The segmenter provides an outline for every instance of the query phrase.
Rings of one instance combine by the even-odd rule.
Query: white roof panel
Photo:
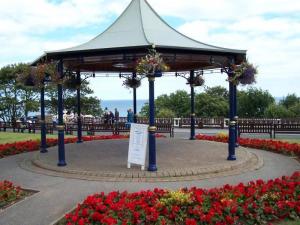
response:
[[[46,53],[55,53],[66,52],[83,51],[107,49],[111,49],[131,47],[148,46],[154,45],[162,47],[181,48],[209,51],[227,52],[236,53],[247,53],[243,50],[227,49],[202,43],[192,39],[180,33],[167,24],[151,7],[146,0],[133,0],[116,21],[107,29],[102,33],[93,39],[81,45],[74,47],[56,51],[51,51]]]

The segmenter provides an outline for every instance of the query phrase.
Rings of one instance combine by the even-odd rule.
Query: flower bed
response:
[[[0,147],[0,158],[21,153],[35,151],[39,150],[40,146],[40,141],[38,140],[30,140],[26,141],[22,141],[13,143],[1,144]],[[85,136],[81,138],[85,141],[102,140],[111,139],[124,139],[130,137],[127,135],[100,135],[98,136]],[[47,141],[47,147],[51,147],[57,145],[59,139],[55,138],[48,138]],[[77,137],[74,137],[70,138],[65,138],[65,142],[66,144],[71,143],[76,143],[77,139]]]
[[[175,191],[170,191],[159,189],[155,189],[152,191],[142,191],[134,193],[121,192],[112,192],[106,195],[103,193],[88,196],[73,212],[66,214],[64,219],[57,224],[73,225],[120,224],[184,224],[188,225],[205,224],[225,225],[228,224],[264,224],[268,222],[287,218],[294,219],[299,218],[300,214],[300,173],[296,172],[290,177],[285,177],[279,178],[265,182],[261,180],[250,182],[247,185],[241,184],[234,186],[226,185],[221,188],[205,189],[194,188]]]
[[[294,143],[290,143],[282,141],[263,139],[262,139],[261,139],[239,138],[238,141],[241,146],[258,149],[261,149],[278,153],[286,154],[288,155],[300,157],[300,144]],[[209,135],[198,134],[197,136],[196,134],[196,139],[201,140],[215,141],[220,142],[227,143],[228,141],[228,136],[226,135],[209,136]]]
[[[5,180],[4,181],[0,181],[0,209],[2,209],[6,207],[23,198],[29,194],[27,192],[22,190],[19,186],[15,186],[12,182]]]

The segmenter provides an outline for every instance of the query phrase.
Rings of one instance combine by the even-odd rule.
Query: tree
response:
[[[98,98],[94,97],[87,97],[87,95],[91,95],[94,91],[88,87],[89,83],[88,81],[84,81],[81,85],[81,108],[82,114],[90,114],[96,116],[100,116],[102,113],[101,104],[100,106],[101,101]],[[45,92],[46,96],[45,104],[48,112],[52,114],[57,114],[57,87],[55,84],[52,84],[48,85]],[[64,109],[72,111],[77,112],[77,108],[76,91],[75,89],[70,89],[64,88],[63,90],[64,104]]]
[[[294,117],[296,117],[300,118],[300,103],[296,103],[298,104],[295,104],[288,109],[294,114]]]
[[[155,101],[155,114],[158,115],[158,113],[162,110],[164,111],[169,110],[169,112],[173,112],[176,118],[177,117],[185,117],[189,116],[190,112],[190,98],[189,94],[185,91],[181,90],[179,90],[174,93],[172,93],[169,95],[164,95],[158,96],[156,100]],[[150,105],[146,104],[142,107],[140,114],[143,116],[148,116],[149,114],[149,106]]]
[[[158,102],[158,105],[162,108],[167,108],[174,112],[177,118],[178,117],[188,117],[190,114],[190,96],[187,92],[182,90],[179,90],[174,93],[171,93],[169,96],[169,104],[167,104],[160,106]],[[159,107],[158,109],[160,109]]]
[[[0,69],[0,116],[2,120],[6,121],[15,120],[18,118],[26,116],[27,117],[29,111],[36,111],[39,109],[38,94],[40,92],[36,89],[30,89],[24,86],[17,82],[17,75],[29,65],[22,63],[18,63],[20,64],[16,64],[5,66]]]
[[[145,103],[142,107],[140,113],[139,111],[139,116],[144,117],[149,117],[149,103]],[[156,112],[155,114],[157,114]]]
[[[293,106],[300,103],[300,98],[295,95],[297,94],[288,94],[284,99],[280,101],[280,104],[287,108],[288,109]]]
[[[214,86],[216,87],[207,88],[205,91],[205,93],[211,96],[219,97],[224,99],[227,100],[228,100],[229,97],[229,93],[227,89],[221,86]]]
[[[272,104],[268,106],[268,107],[265,111],[265,117],[272,118],[289,118],[294,116],[294,113],[289,110],[282,105],[280,103],[279,105],[275,104]]]
[[[261,89],[254,88],[250,88],[246,90],[248,91],[239,91],[238,94],[238,99],[237,103],[238,111],[238,115],[241,117],[253,117],[260,118],[264,116],[265,115],[265,111],[270,105],[275,103],[275,100],[268,91],[264,91]]]
[[[227,117],[229,108],[228,99],[226,99],[217,95],[211,95],[207,93],[201,93],[196,95],[195,102],[195,111],[197,116],[204,117]]]
[[[216,87],[207,88],[204,93],[197,94],[195,98],[195,111],[197,116],[204,117],[227,117],[229,108],[228,99],[229,94],[227,89],[223,87],[219,86],[214,86]]]
[[[176,117],[175,113],[171,110],[166,108],[163,108],[159,110],[157,114],[157,118],[172,118]]]
[[[94,97],[88,97],[84,96],[82,97],[81,98],[81,110],[82,114],[87,115],[100,116],[102,113],[101,102],[98,98]],[[76,96],[72,97],[68,97],[68,98],[64,100],[64,104],[66,109],[75,112],[77,112],[77,101]]]

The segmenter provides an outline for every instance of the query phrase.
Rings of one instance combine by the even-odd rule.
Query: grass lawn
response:
[[[22,133],[4,132],[0,132],[0,144],[9,143],[11,143],[19,141],[31,140],[35,140],[40,139],[40,133],[33,134],[31,133]],[[47,134],[47,137],[53,138],[57,138],[57,134]],[[70,136],[69,134],[68,136]]]

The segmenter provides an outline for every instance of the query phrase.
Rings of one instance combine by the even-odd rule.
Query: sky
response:
[[[294,0],[196,0],[147,0],[150,4],[166,22],[182,33],[202,42],[227,48],[246,49],[248,60],[258,67],[257,83],[252,86],[269,91],[274,97],[283,97],[290,93],[294,93],[300,96],[300,73],[297,67],[300,63],[300,0]],[[106,29],[122,12],[130,2],[130,0],[34,0],[27,1],[21,0],[0,0],[0,67],[20,62],[30,62],[42,55],[44,51],[56,50],[74,46],[88,41]],[[122,79],[109,77],[103,78],[98,77],[90,80],[94,95],[104,100],[117,99],[132,99],[132,92],[122,86]],[[189,91],[189,87],[184,79],[172,77],[157,78],[155,84],[155,95],[168,94],[177,90],[184,90]],[[225,74],[205,74],[206,86],[211,87],[217,85],[228,87]],[[146,79],[144,79],[141,86],[137,91],[138,99],[148,99],[148,88]],[[204,92],[204,87],[196,88],[196,92]],[[243,86],[238,89],[245,89]]]

